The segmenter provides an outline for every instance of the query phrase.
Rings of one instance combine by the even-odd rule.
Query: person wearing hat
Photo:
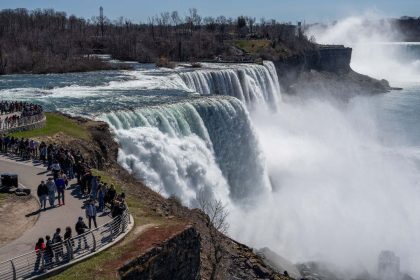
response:
[[[86,238],[86,237],[84,233],[88,228],[84,222],[83,219],[83,217],[79,217],[77,222],[75,226],[76,233],[77,233],[79,237],[78,240],[78,246],[76,249],[76,251],[81,249],[81,243],[83,237],[85,248],[89,248]]]

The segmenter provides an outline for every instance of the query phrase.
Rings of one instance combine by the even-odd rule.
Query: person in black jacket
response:
[[[37,193],[40,203],[40,209],[46,210],[46,205],[48,194],[48,188],[43,180],[42,182],[41,180],[41,184],[38,186]]]
[[[85,249],[89,247],[87,242],[85,233],[86,229],[88,229],[87,225],[85,224],[82,217],[80,217],[79,216],[78,221],[75,226],[75,229],[78,235],[78,247],[76,248],[76,252],[77,251],[81,249],[81,244],[82,238],[84,241]]]
[[[46,245],[44,257],[45,259],[45,267],[46,269],[50,269],[52,265],[52,261],[54,256],[53,248],[53,244],[50,236],[48,234],[46,237]]]
[[[64,259],[63,248],[63,239],[61,235],[61,229],[57,227],[56,231],[53,236],[52,241],[53,243],[53,247],[56,263],[58,263],[61,257],[62,261]]]

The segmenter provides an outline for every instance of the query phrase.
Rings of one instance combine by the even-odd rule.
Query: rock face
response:
[[[280,273],[284,273],[286,270],[290,276],[291,277],[295,279],[301,279],[302,277],[296,265],[295,265],[286,259],[270,250],[269,248],[263,248],[259,250],[258,249],[257,254],[262,257],[264,263]]]
[[[379,80],[354,72],[350,66],[352,49],[339,45],[319,45],[317,49],[312,51],[308,51],[299,56],[291,57],[283,61],[278,61],[274,62],[279,76],[280,83],[285,93],[294,94],[300,94],[312,95],[319,94],[328,95],[333,97],[348,98],[357,95],[383,93],[392,89],[386,80]]]
[[[142,255],[132,260],[119,269],[120,279],[152,280],[150,279],[163,280],[193,280],[200,279],[200,236],[193,227],[189,226],[185,230],[156,246],[152,248]]]
[[[396,280],[400,279],[400,261],[399,257],[396,256],[394,252],[390,251],[382,251],[379,256],[378,259],[378,275],[380,279],[385,280]]]
[[[352,52],[352,48],[345,47],[342,45],[319,45],[317,49],[313,51],[309,52],[305,54],[304,66],[305,70],[314,70],[331,72],[336,73],[346,73],[351,70],[350,65]]]

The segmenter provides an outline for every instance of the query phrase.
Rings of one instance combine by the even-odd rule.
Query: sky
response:
[[[372,12],[388,17],[399,17],[404,15],[420,17],[420,0],[206,0],[121,0],[0,0],[0,9],[11,8],[25,8],[29,9],[42,8],[49,8],[86,18],[98,15],[99,11],[99,6],[103,6],[105,16],[113,20],[122,16],[134,22],[147,21],[148,17],[167,11],[177,10],[181,15],[185,15],[189,8],[197,8],[201,16],[213,16],[224,15],[228,17],[236,17],[240,15],[247,15],[255,17],[258,21],[262,18],[269,19],[275,19],[281,22],[288,22],[305,21],[309,23],[314,22],[327,22],[340,19],[344,17],[357,15],[361,13]]]

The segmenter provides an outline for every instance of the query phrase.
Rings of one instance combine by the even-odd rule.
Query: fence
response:
[[[26,126],[43,121],[45,117],[44,113],[40,112],[40,113],[33,115],[27,116],[15,115],[19,117],[15,119],[11,118],[10,118],[7,122],[5,118],[1,119],[0,117],[0,131],[2,130],[6,131],[8,130],[15,129]]]
[[[42,251],[37,252],[33,251],[6,261],[0,263],[0,280],[12,280],[34,278],[41,276],[51,270],[65,265],[69,263],[93,254],[100,249],[112,243],[120,234],[125,233],[130,222],[130,215],[127,210],[121,215],[114,218],[114,219],[98,228],[59,243],[53,244],[52,248],[52,252]]]

